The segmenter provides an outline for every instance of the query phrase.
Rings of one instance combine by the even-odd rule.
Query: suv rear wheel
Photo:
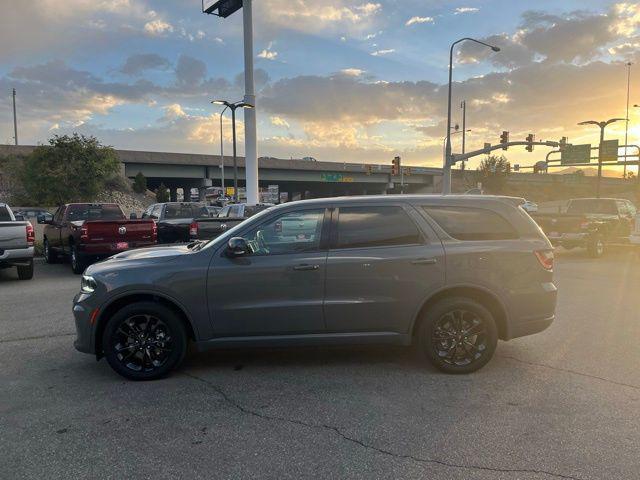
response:
[[[483,367],[493,357],[497,344],[497,328],[492,314],[481,304],[468,298],[460,297],[454,297],[441,300],[429,308],[422,319],[418,333],[420,346],[423,352],[434,366],[447,373],[471,373]]]
[[[163,377],[180,364],[186,353],[187,337],[183,324],[174,312],[165,306],[150,302],[140,302],[125,306],[109,319],[103,335],[103,352],[110,366],[120,375],[131,380],[155,380]]]

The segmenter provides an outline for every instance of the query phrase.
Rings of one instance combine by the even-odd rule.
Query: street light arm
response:
[[[591,125],[589,124],[598,125],[599,127],[600,123],[601,122],[590,120],[588,121],[579,122],[578,125]]]
[[[627,119],[625,118],[613,118],[611,119],[610,119],[605,122],[605,126],[615,122],[618,121],[627,121]]]

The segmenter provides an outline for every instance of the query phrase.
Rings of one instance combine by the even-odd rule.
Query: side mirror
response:
[[[226,252],[229,257],[237,257],[245,255],[249,252],[249,246],[245,238],[239,237],[232,237],[228,242]]]
[[[37,223],[40,224],[49,224],[52,222],[53,216],[49,214],[41,214],[37,216]]]
[[[136,213],[132,212],[129,217],[129,219],[133,220],[137,219],[137,217]]]

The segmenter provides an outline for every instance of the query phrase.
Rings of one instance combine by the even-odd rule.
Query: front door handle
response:
[[[410,262],[414,265],[432,265],[437,263],[437,259],[435,258],[420,258],[412,261]]]
[[[317,270],[321,267],[320,266],[316,264],[301,264],[293,267],[293,270],[300,271],[306,271]]]

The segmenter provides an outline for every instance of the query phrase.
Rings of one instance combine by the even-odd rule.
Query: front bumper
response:
[[[79,293],[73,298],[73,312],[76,330],[76,338],[74,342],[74,347],[80,352],[92,354],[96,354],[95,341],[95,322],[92,322],[92,317],[95,321],[95,311],[97,307],[92,306],[90,301],[90,295]]]

